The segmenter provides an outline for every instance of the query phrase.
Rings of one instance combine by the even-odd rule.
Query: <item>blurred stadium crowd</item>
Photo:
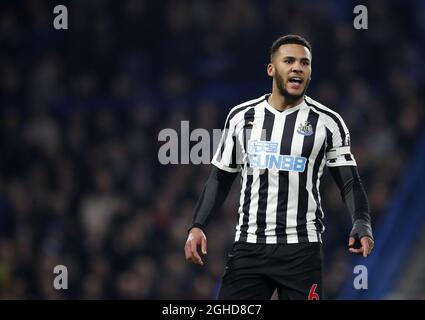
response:
[[[425,4],[419,1],[374,1],[369,3],[369,30],[355,30],[352,26],[354,1],[255,1],[251,0],[147,1],[137,0],[115,1],[62,1],[68,7],[69,30],[58,31],[53,28],[53,4],[42,1],[2,2],[0,16],[0,103],[0,298],[17,299],[105,299],[198,299],[215,297],[224,264],[224,259],[233,239],[238,191],[237,181],[221,212],[217,212],[207,231],[209,243],[206,265],[200,269],[185,262],[183,248],[194,205],[209,173],[209,165],[160,165],[158,161],[158,132],[165,128],[180,129],[180,121],[189,119],[191,128],[221,128],[228,110],[235,104],[270,92],[272,83],[265,73],[270,44],[278,36],[294,32],[304,36],[313,44],[313,78],[308,95],[341,113],[351,131],[353,150],[369,197],[374,224],[383,219],[394,189],[406,169],[424,118],[424,86]],[[347,273],[349,217],[333,181],[326,176],[321,188],[325,212],[325,289],[328,298],[336,298]],[[59,263],[68,267],[68,290],[53,289],[53,267]]]

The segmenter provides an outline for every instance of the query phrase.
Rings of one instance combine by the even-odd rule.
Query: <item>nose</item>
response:
[[[303,70],[300,62],[298,61],[297,61],[293,63],[291,71],[296,73],[300,73],[304,71]]]

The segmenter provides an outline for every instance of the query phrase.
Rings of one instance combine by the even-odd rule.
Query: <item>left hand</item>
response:
[[[361,247],[357,249],[353,248],[353,247],[355,243],[355,238],[353,237],[349,237],[349,244],[348,242],[349,250],[350,252],[356,254],[362,254],[365,258],[370,255],[374,245],[374,240],[368,236],[363,236],[360,240]]]

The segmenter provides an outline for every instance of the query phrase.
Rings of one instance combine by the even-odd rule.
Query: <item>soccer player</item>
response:
[[[348,239],[348,251],[366,257],[371,253],[374,243],[371,226],[368,200],[359,176],[355,160],[351,152],[349,131],[340,115],[305,95],[311,78],[312,47],[307,41],[298,35],[288,35],[279,38],[272,44],[270,62],[267,67],[267,74],[273,78],[272,93],[236,106],[228,114],[219,146],[212,160],[212,170],[195,208],[192,222],[185,247],[186,259],[195,264],[204,265],[198,250],[200,245],[203,255],[207,254],[207,241],[204,230],[212,213],[218,210],[225,199],[237,174],[241,171],[241,188],[236,231],[233,247],[227,258],[218,299],[270,299],[276,289],[279,299],[322,299],[322,261],[321,234],[324,230],[319,184],[325,164],[329,169],[352,218],[353,226]]]

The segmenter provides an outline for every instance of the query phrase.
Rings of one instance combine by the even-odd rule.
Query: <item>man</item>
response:
[[[272,93],[239,105],[231,110],[225,122],[225,131],[212,161],[212,171],[194,211],[194,216],[185,247],[186,260],[203,266],[203,262],[197,250],[200,245],[203,254],[207,254],[207,240],[203,231],[212,213],[218,210],[225,199],[238,172],[242,171],[240,203],[234,246],[228,257],[218,299],[270,299],[276,289],[279,299],[322,299],[322,267],[321,234],[324,230],[319,191],[319,186],[324,167],[328,166],[352,217],[353,226],[349,237],[348,248],[351,253],[362,254],[365,258],[370,254],[374,244],[370,220],[368,200],[358,173],[355,160],[350,150],[349,132],[340,115],[305,95],[311,76],[312,49],[310,44],[300,36],[288,35],[275,40],[271,49],[271,60],[267,67],[267,74],[273,78]]]

